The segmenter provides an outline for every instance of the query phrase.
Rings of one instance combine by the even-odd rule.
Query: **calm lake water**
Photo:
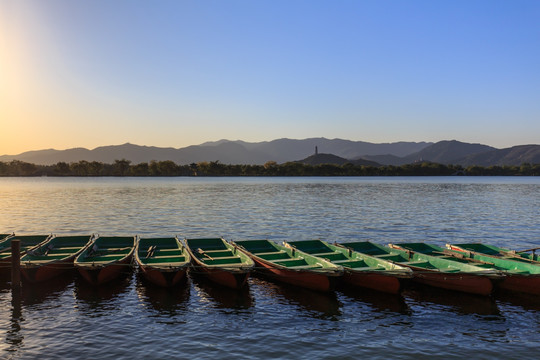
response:
[[[421,287],[408,288],[398,297],[367,291],[341,289],[331,294],[322,294],[252,278],[247,289],[238,292],[220,288],[201,279],[190,277],[186,283],[170,291],[149,285],[134,270],[117,282],[101,288],[90,288],[75,272],[39,286],[25,284],[20,299],[13,297],[7,281],[0,282],[0,359],[88,359],[159,359],[272,358],[295,359],[356,359],[361,357],[403,359],[460,359],[466,357],[477,359],[536,357],[540,346],[540,298],[501,294],[486,298]],[[23,234],[81,234],[201,237],[222,237],[234,240],[265,238],[277,241],[319,239],[331,241],[371,240],[375,242],[424,241],[439,244],[477,241],[518,249],[540,246],[540,177],[455,177],[415,178],[5,178],[0,179],[0,232]]]

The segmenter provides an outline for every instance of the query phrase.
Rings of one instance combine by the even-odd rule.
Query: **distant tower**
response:
[[[315,155],[318,155],[318,148],[319,147],[315,146]]]

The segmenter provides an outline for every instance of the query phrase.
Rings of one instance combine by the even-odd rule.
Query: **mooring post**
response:
[[[20,265],[20,240],[16,239],[11,241],[11,257],[12,261],[11,268],[11,283],[13,289],[20,288],[21,284]]]

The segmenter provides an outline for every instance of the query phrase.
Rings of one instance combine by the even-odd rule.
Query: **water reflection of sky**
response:
[[[339,291],[329,296],[303,291],[256,278],[251,279],[245,292],[233,293],[193,278],[174,291],[153,289],[135,274],[109,288],[91,289],[75,275],[37,287],[24,287],[20,300],[14,301],[5,281],[0,289],[0,345],[2,356],[27,359],[55,354],[50,358],[116,358],[130,354],[146,354],[150,358],[177,358],[179,353],[200,358],[230,357],[243,358],[288,358],[292,347],[299,358],[324,358],[356,356],[403,358],[433,354],[447,358],[460,358],[474,348],[488,357],[527,355],[536,349],[540,319],[540,307],[536,299],[498,294],[493,299],[464,296],[421,288],[408,290],[397,298],[364,292]],[[382,243],[426,239],[434,243],[482,241],[512,248],[534,247],[540,238],[540,182],[535,179],[409,179],[400,182],[396,179],[255,178],[243,179],[124,179],[110,178],[88,179],[4,179],[0,180],[0,232],[79,234],[96,232],[105,235],[189,236],[223,236],[231,240],[269,238],[277,241],[318,238],[343,241],[369,239]]]

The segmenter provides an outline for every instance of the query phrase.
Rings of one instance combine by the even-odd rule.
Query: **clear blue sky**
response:
[[[482,143],[502,148],[520,144],[540,143],[540,1],[455,0],[451,1],[378,0],[368,1],[316,1],[312,0],[232,1],[35,0],[0,0],[0,122],[0,155],[45,148],[93,147],[128,142],[144,145],[180,147],[221,139],[263,141],[285,137],[298,139],[318,136],[375,142],[456,140]]]

